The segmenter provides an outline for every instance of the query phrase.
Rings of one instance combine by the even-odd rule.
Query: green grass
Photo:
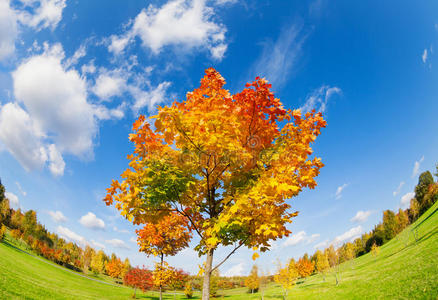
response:
[[[336,287],[334,273],[329,271],[324,282],[321,275],[312,276],[303,282],[299,282],[288,293],[288,299],[438,299],[438,203],[437,203],[419,219],[390,242],[382,246],[377,257],[368,254],[341,265],[340,270],[341,283]],[[80,276],[75,272],[61,268],[46,260],[30,256],[19,249],[25,245],[20,245],[8,236],[5,242],[0,244],[0,299],[129,299],[132,294],[132,289],[121,286],[115,286],[94,281]],[[260,299],[260,294],[248,294],[244,288],[220,291],[220,298],[241,300],[252,299]],[[265,289],[265,300],[282,299],[282,292],[279,286],[272,284]],[[157,293],[144,293],[138,292],[137,297],[143,299],[157,299]],[[111,279],[100,276],[96,279],[111,283]],[[164,299],[173,299],[173,293],[167,293]],[[184,299],[182,295],[177,295],[175,299]],[[199,299],[199,293],[195,293],[195,299]],[[415,231],[417,236],[417,242],[414,236]]]

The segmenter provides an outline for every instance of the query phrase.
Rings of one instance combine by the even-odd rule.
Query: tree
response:
[[[396,218],[397,230],[396,228],[397,233],[399,233],[405,229],[409,224],[409,218],[407,212],[399,208],[398,215],[397,213]]]
[[[270,249],[270,241],[286,236],[291,232],[285,227],[297,213],[289,211],[290,205],[284,201],[298,195],[303,188],[316,188],[315,178],[323,164],[319,158],[310,158],[312,151],[310,146],[326,125],[321,113],[309,112],[303,117],[299,110],[286,110],[270,90],[271,86],[265,79],[258,78],[239,93],[232,95],[223,88],[225,81],[217,71],[210,67],[201,81],[201,86],[187,94],[187,99],[158,109],[153,130],[143,115],[133,125],[134,132],[129,136],[135,147],[134,154],[128,156],[130,167],[121,175],[123,182],[113,181],[104,200],[108,206],[114,203],[121,213],[136,224],[154,223],[173,212],[183,215],[199,237],[199,242],[195,249],[201,256],[205,254],[203,300],[209,299],[210,275],[239,248],[243,246],[264,252]],[[212,266],[214,252],[219,245],[234,246],[230,253],[216,266]]]
[[[9,224],[10,222],[11,212],[9,200],[6,198],[5,198],[1,201],[0,202],[0,224],[10,225]],[[1,195],[1,191],[0,189],[0,193]]]
[[[92,259],[95,254],[95,250],[88,245],[87,245],[83,253],[83,259],[82,257],[83,263],[83,268],[84,272],[88,272]]]
[[[317,271],[323,275],[323,281],[325,281],[325,274],[329,268],[330,267],[327,255],[318,250],[316,253],[316,262],[315,267]]]
[[[6,233],[6,226],[4,224],[0,224],[0,242],[3,241],[4,238]]]
[[[277,274],[274,275],[274,281],[278,284],[280,284],[283,290],[283,299],[285,300],[287,295],[288,290],[292,288],[295,284],[296,280],[299,276],[293,259],[291,259],[291,260],[288,265],[286,265],[283,269],[279,263]]]
[[[136,298],[136,292],[137,288],[142,290],[144,292],[152,288],[153,284],[152,275],[151,271],[148,270],[143,267],[144,268],[131,268],[125,275],[123,279],[125,285],[126,285],[130,286],[134,288],[134,291],[133,298]]]
[[[13,213],[11,217],[11,224],[10,224],[12,228],[17,229],[22,229],[22,226],[24,217],[22,213],[21,214],[21,209],[19,209],[14,212]]]
[[[193,296],[193,292],[192,285],[191,281],[187,281],[187,282],[184,289],[184,295],[189,299],[191,299]]]
[[[148,256],[152,254],[152,255],[160,257],[161,268],[163,271],[164,256],[168,255],[172,256],[176,254],[181,250],[188,247],[188,242],[191,237],[188,221],[185,217],[176,213],[172,213],[165,216],[157,223],[147,223],[141,230],[137,230],[138,240],[141,252],[145,252]],[[162,286],[159,286],[160,292],[160,299],[162,299]]]
[[[97,274],[98,273],[104,273],[105,269],[106,254],[102,251],[104,250],[99,250],[92,258],[91,260],[90,267],[93,272]]]
[[[410,200],[409,214],[411,219],[411,223],[412,223],[417,220],[417,219],[419,215],[419,206],[418,201],[414,198]]]
[[[384,233],[384,242],[391,240],[396,235],[397,231],[397,227],[396,218],[394,212],[390,210],[386,210],[383,214],[383,224],[382,222]]]
[[[111,257],[113,258],[109,261],[105,263],[105,268],[106,272],[110,277],[115,278],[120,278],[122,274],[123,269],[123,265],[120,259],[120,258],[115,257]]]
[[[375,243],[374,243],[371,248],[371,253],[373,257],[377,257],[380,251],[380,247]]]
[[[131,268],[130,262],[128,258],[126,258],[123,264],[122,272],[121,277],[124,278],[124,277]]]
[[[251,270],[250,275],[246,278],[245,282],[245,286],[248,287],[252,294],[255,290],[257,292],[259,288],[260,284],[260,280],[258,274],[258,269],[257,265],[253,265],[252,269]]]
[[[5,193],[5,188],[2,183],[0,178],[0,202],[2,202],[5,198],[6,200]]]
[[[185,283],[187,282],[189,274],[185,272],[181,269],[173,269],[173,272],[171,277],[168,283],[169,288],[173,290],[174,292],[174,300],[176,296],[176,290],[180,289],[179,290],[184,288],[185,287]]]
[[[329,247],[324,250],[324,253],[327,257],[329,264],[330,267],[333,267],[339,263],[339,257],[337,252],[334,248],[333,245],[329,245],[331,246]]]
[[[418,183],[416,187],[415,188],[415,198],[418,202],[420,207],[420,216],[424,211],[428,210],[425,207],[424,202],[424,198],[427,193],[428,193],[429,187],[430,185],[434,183],[434,180],[432,174],[428,171],[427,171],[420,174]]]
[[[314,263],[309,260],[308,258],[303,257],[301,258],[300,258],[296,264],[297,269],[298,273],[301,278],[305,278],[309,276],[313,273],[314,269]]]

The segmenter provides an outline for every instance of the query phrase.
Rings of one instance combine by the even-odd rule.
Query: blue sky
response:
[[[419,172],[433,169],[437,161],[438,59],[438,3],[434,1],[409,2],[405,1],[248,1],[216,0],[130,1],[0,0],[0,176],[14,207],[36,210],[41,221],[48,229],[82,245],[89,244],[131,259],[132,263],[151,266],[154,259],[138,253],[133,226],[101,200],[112,179],[117,177],[127,166],[126,155],[133,151],[128,139],[132,123],[139,114],[153,115],[157,107],[185,97],[186,92],[196,88],[205,68],[213,66],[224,76],[231,92],[236,92],[256,76],[263,76],[270,81],[276,94],[288,108],[316,109],[323,112],[329,124],[313,147],[325,164],[315,190],[304,192],[289,202],[300,214],[290,226],[293,236],[275,242],[273,250],[262,255],[256,262],[265,271],[273,271],[277,260],[284,261],[332,243],[339,244],[370,230],[381,218],[381,210],[405,207],[411,197]],[[242,249],[220,268],[221,273],[227,275],[247,274],[252,266],[251,251]],[[192,250],[186,250],[168,261],[195,274],[201,261]],[[218,249],[217,260],[227,254],[227,249]]]

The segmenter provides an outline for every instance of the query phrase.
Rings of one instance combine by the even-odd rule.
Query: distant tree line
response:
[[[418,182],[415,188],[415,194],[414,198],[410,200],[410,207],[404,210],[400,208],[397,212],[389,210],[384,210],[383,215],[382,222],[376,225],[372,231],[364,234],[352,242],[345,243],[336,249],[332,244],[323,250],[317,250],[314,254],[310,256],[306,253],[296,261],[292,259],[284,266],[279,265],[277,272],[273,277],[274,281],[283,287],[283,297],[286,298],[288,290],[296,283],[299,278],[303,279],[313,274],[319,273],[323,275],[323,281],[327,272],[331,267],[335,272],[337,284],[340,280],[339,275],[339,265],[343,263],[365,254],[371,252],[373,256],[377,256],[379,252],[379,247],[392,239],[410,224],[414,222],[438,200],[438,183],[435,182],[431,172],[427,171],[420,174]],[[250,274],[245,280],[245,284],[251,292],[257,291],[262,285],[262,281],[269,281],[273,278],[259,275],[255,265]],[[438,163],[435,176],[438,177]],[[412,232],[416,240],[417,238],[416,233]]]

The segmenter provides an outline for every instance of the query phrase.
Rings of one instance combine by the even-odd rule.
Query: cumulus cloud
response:
[[[22,9],[18,12],[18,17],[21,23],[36,29],[39,30],[46,28],[54,29],[62,19],[62,14],[63,10],[66,6],[66,0],[22,0]]]
[[[336,87],[331,87],[327,85],[324,85],[319,88],[315,90],[309,95],[307,97],[304,105],[300,108],[303,113],[309,112],[314,109],[318,112],[324,113],[327,109],[328,103],[330,99],[335,95],[340,95],[342,92],[340,88]]]
[[[399,185],[395,191],[393,191],[393,195],[394,197],[398,195],[400,192],[402,187],[403,187],[405,183],[403,180]]]
[[[420,168],[421,164],[424,160],[424,156],[422,156],[420,160],[416,161],[415,161],[412,173],[412,178],[416,177],[419,173]]]
[[[20,163],[27,170],[40,169],[47,165],[52,174],[56,176],[63,175],[65,167],[63,154],[71,154],[82,159],[91,159],[93,155],[93,140],[97,134],[98,128],[98,120],[119,119],[123,117],[126,104],[122,104],[115,108],[108,108],[101,104],[97,105],[88,101],[87,84],[86,80],[74,68],[66,69],[62,62],[65,57],[61,44],[56,44],[52,46],[45,44],[43,53],[32,57],[22,62],[12,74],[13,80],[13,86],[16,102],[7,103],[0,108],[0,139],[8,150]]]
[[[350,219],[351,222],[355,222],[360,223],[365,222],[372,213],[372,211],[358,211],[354,217]]]
[[[295,25],[284,28],[280,33],[276,41],[275,42],[269,41],[265,42],[262,53],[250,70],[250,74],[259,74],[267,79],[275,88],[279,88],[289,79],[290,75],[300,56],[302,51],[302,47],[307,37],[307,35],[303,33],[302,25]]]
[[[93,88],[93,92],[100,98],[104,100],[108,100],[110,98],[114,96],[120,96],[124,91],[126,87],[126,83],[124,78],[117,74],[112,76],[107,73],[103,73],[98,76],[96,80],[95,85]]]
[[[94,213],[90,212],[88,212],[88,213],[80,218],[79,222],[84,226],[91,229],[103,229],[105,228],[105,224],[103,220],[98,218]]]
[[[336,247],[346,242],[350,242],[352,241],[361,235],[363,231],[362,226],[359,225],[359,226],[351,228],[351,229],[340,235],[336,237],[335,238],[329,245],[331,244],[335,246]]]
[[[86,239],[82,236],[72,231],[68,228],[62,226],[58,226],[57,229],[57,231],[61,238],[62,238],[68,241],[78,244],[79,246],[84,247],[89,244]]]
[[[335,195],[336,199],[340,199],[342,197],[342,193],[344,189],[349,185],[345,183],[345,184],[342,185],[337,188]]]
[[[113,239],[109,240],[106,240],[105,242],[116,248],[123,249],[129,249],[125,242],[119,239]]]
[[[415,193],[413,192],[409,192],[402,196],[400,202],[400,206],[403,210],[404,209],[408,208],[410,204],[410,200],[414,198],[415,197]]]
[[[287,238],[283,244],[283,247],[292,246],[294,246],[303,243],[309,244],[312,243],[317,240],[320,236],[319,234],[313,234],[310,236],[309,237],[305,231],[301,231]]]
[[[177,46],[186,50],[197,48],[206,49],[210,51],[212,57],[219,60],[223,58],[226,48],[225,36],[226,30],[224,25],[216,23],[213,19],[214,13],[212,8],[206,5],[206,0],[171,0],[159,8],[153,5],[149,5],[148,9],[144,9],[136,16],[127,32],[120,36],[111,36],[111,41],[108,50],[116,54],[121,54],[130,42],[132,42],[137,36],[141,39],[143,47],[150,49],[155,54],[160,53],[165,46]]]
[[[17,22],[17,18],[14,10],[10,7],[9,0],[0,0],[0,62],[7,58],[14,53],[15,49],[15,41],[17,37],[18,33]]]
[[[5,195],[8,200],[9,198],[10,204],[10,206],[15,209],[19,208],[20,205],[18,196],[10,192],[5,192]]]
[[[90,242],[90,245],[94,248],[98,248],[105,249],[105,245],[96,241],[92,239]]]
[[[52,220],[58,223],[63,223],[67,221],[67,219],[61,211],[50,211],[47,213],[51,216]]]
[[[228,277],[239,276],[243,276],[244,267],[244,263],[242,262],[240,263],[235,265],[226,271],[223,275],[223,276]]]

